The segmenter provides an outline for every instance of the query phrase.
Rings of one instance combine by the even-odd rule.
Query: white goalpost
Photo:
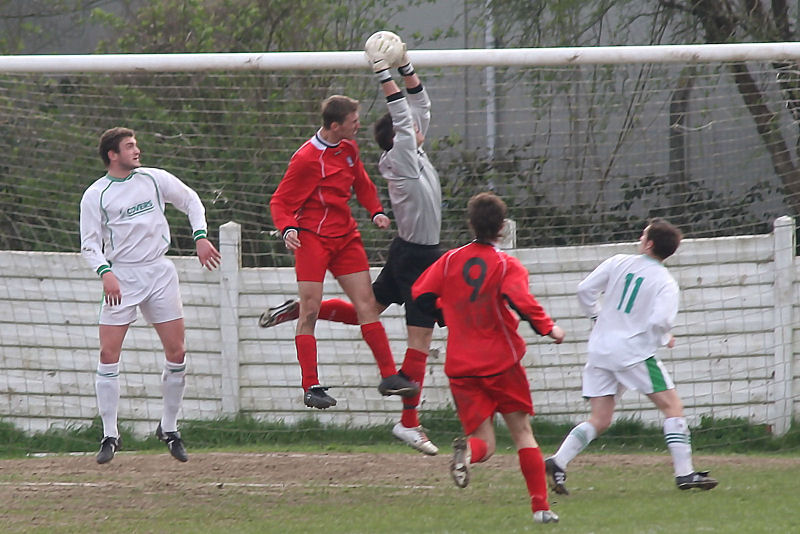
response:
[[[567,332],[567,342],[557,347],[542,342],[524,323],[520,328],[529,343],[527,360],[538,418],[575,422],[587,412],[579,388],[589,321],[581,316],[574,296],[576,283],[611,253],[630,252],[648,216],[663,216],[681,226],[687,239],[669,264],[683,290],[675,350],[658,353],[673,374],[693,427],[706,419],[741,418],[784,434],[798,410],[798,333],[794,325],[797,271],[793,217],[800,206],[800,43],[737,44],[525,49],[415,50],[408,52],[434,103],[426,150],[440,173],[443,190],[443,246],[457,246],[470,239],[463,216],[467,198],[489,188],[506,198],[516,229],[514,252],[531,272],[531,290]],[[320,413],[303,408],[291,324],[260,330],[256,318],[265,309],[297,294],[291,258],[274,232],[266,207],[293,151],[318,128],[318,103],[331,93],[349,94],[362,102],[361,156],[389,206],[377,169],[379,151],[370,138],[370,126],[386,108],[361,51],[138,55],[0,56],[0,333],[0,418],[30,431],[89,422],[95,417],[94,387],[100,283],[78,257],[78,203],[84,188],[104,172],[95,148],[101,131],[119,124],[136,129],[144,165],[169,169],[199,193],[206,207],[211,239],[220,243],[226,259],[223,272],[203,273],[195,258],[185,216],[168,210],[186,310],[189,381],[182,419],[209,420],[238,413],[294,423],[308,417],[344,424],[382,424],[399,416],[400,403],[377,394],[377,368],[356,327],[318,323],[322,381],[339,386],[337,407]],[[148,432],[159,411],[160,344],[140,318],[130,331],[122,356],[120,421],[139,432]],[[444,413],[451,403],[442,367],[446,331],[437,328],[425,386],[423,412]],[[373,266],[382,265],[392,234],[366,228],[365,214],[354,207]],[[391,307],[383,318],[398,363],[406,348],[402,311]],[[625,394],[619,412],[654,424],[660,417],[641,396]],[[329,280],[325,296],[338,296],[338,285]]]
[[[415,66],[422,67],[550,66],[614,64],[725,62],[742,61],[780,61],[800,58],[800,42],[758,43],[579,47],[545,48],[413,50],[408,53]],[[329,69],[364,69],[364,57],[361,51],[334,51],[330,52],[304,52],[132,54],[74,55],[32,55],[0,56],[0,72],[11,73],[140,72],[204,72],[217,70],[234,71],[283,71]]]

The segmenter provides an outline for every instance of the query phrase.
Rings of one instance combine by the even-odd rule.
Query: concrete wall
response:
[[[175,257],[185,306],[189,375],[182,418],[210,419],[238,412],[265,419],[292,422],[312,416],[326,422],[362,424],[382,423],[398,418],[400,400],[377,393],[379,376],[373,359],[357,327],[323,322],[318,323],[320,376],[340,403],[328,411],[312,411],[302,405],[292,323],[261,330],[256,321],[266,307],[295,296],[294,270],[283,268],[239,268],[238,224],[229,223],[220,230],[223,270],[205,272],[194,257]],[[793,221],[781,217],[773,234],[740,237],[686,240],[668,265],[682,288],[681,310],[674,333],[678,340],[676,348],[658,353],[674,377],[692,425],[703,416],[746,418],[784,432],[797,409],[800,380],[796,367],[799,331],[793,321],[798,294]],[[94,379],[98,351],[97,322],[102,284],[77,254],[5,252],[0,252],[0,417],[28,431],[88,422],[95,416]],[[634,252],[633,244],[512,250],[530,270],[530,289],[569,335],[559,347],[535,335],[526,323],[519,328],[530,344],[526,360],[538,417],[576,421],[585,415],[588,407],[580,394],[580,380],[590,322],[581,316],[574,293],[577,282],[606,257],[619,252]],[[163,358],[155,331],[140,318],[129,331],[122,355],[120,420],[140,433],[151,432],[161,415],[160,380]],[[451,403],[443,367],[446,329],[436,329],[425,385],[423,409],[444,408]],[[398,365],[405,350],[402,310],[392,305],[383,318]],[[660,419],[644,397],[628,391],[621,398],[619,413],[654,423]],[[325,285],[326,296],[341,296],[337,283],[330,278]]]

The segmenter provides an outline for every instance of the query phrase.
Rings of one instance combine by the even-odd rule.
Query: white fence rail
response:
[[[800,404],[800,377],[796,369],[800,330],[794,325],[796,302],[800,301],[793,220],[783,216],[770,235],[685,240],[677,254],[667,262],[682,288],[682,305],[675,331],[677,347],[659,353],[676,381],[692,425],[703,416],[747,418],[753,422],[769,424],[779,434],[787,430]],[[239,225],[230,222],[219,229],[223,268],[213,273],[202,270],[195,258],[173,258],[179,270],[186,317],[189,376],[182,418],[209,419],[237,413],[290,422],[313,416],[323,421],[359,425],[383,423],[396,418],[401,406],[398,399],[381,397],[376,388],[380,375],[358,328],[332,323],[318,322],[320,374],[325,384],[334,385],[339,405],[322,413],[303,407],[291,323],[263,330],[256,323],[263,309],[296,294],[292,268],[240,268]],[[94,375],[97,362],[97,324],[101,284],[77,254],[13,252],[0,251],[0,417],[28,431],[88,422],[95,416]],[[524,322],[520,328],[530,345],[526,359],[538,417],[574,421],[585,415],[587,407],[579,392],[589,321],[581,316],[574,293],[577,282],[606,257],[618,252],[633,252],[632,244],[513,250],[530,271],[531,290],[568,334],[566,343],[556,346],[537,336]],[[141,433],[151,431],[161,412],[160,375],[164,360],[156,333],[140,319],[131,328],[122,353],[120,421]],[[443,408],[451,404],[447,382],[442,370],[446,330],[436,330],[425,384],[423,409]],[[401,309],[391,306],[383,318],[398,365],[405,350],[405,328]],[[635,414],[648,424],[660,419],[645,398],[630,392],[621,396],[620,415]],[[326,296],[342,296],[334,280],[328,279],[325,286]]]

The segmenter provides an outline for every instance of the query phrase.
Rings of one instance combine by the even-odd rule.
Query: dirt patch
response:
[[[19,493],[56,492],[63,495],[73,492],[82,494],[91,489],[118,490],[123,493],[156,491],[160,488],[171,488],[189,492],[212,488],[258,488],[275,491],[300,486],[433,486],[449,482],[449,454],[432,457],[416,454],[322,453],[206,453],[192,454],[188,463],[180,463],[165,454],[140,454],[120,452],[110,464],[98,465],[92,455],[69,456],[65,455],[0,461],[0,501],[9,505]],[[668,455],[631,454],[598,455],[586,454],[578,457],[571,465],[571,470],[594,466],[641,467],[668,467],[672,464]],[[751,463],[753,458],[744,456],[695,456],[694,463],[700,468]],[[518,470],[518,459],[514,454],[498,454],[477,469],[492,471]],[[758,457],[759,465],[800,468],[800,458]]]
[[[267,481],[279,483],[339,481],[350,483],[367,479],[375,484],[393,483],[399,478],[409,480],[409,474],[417,474],[423,478],[435,473],[441,473],[447,478],[450,457],[447,453],[432,457],[420,454],[320,453],[271,452],[267,453],[190,453],[190,462],[179,463],[166,454],[138,454],[121,451],[110,464],[98,465],[95,461],[94,454],[62,455],[0,461],[0,481],[5,487],[25,481],[31,483],[94,481],[105,484],[136,484],[138,480],[150,483],[183,479],[190,483],[203,485],[215,482],[236,481]],[[583,466],[621,465],[630,467],[668,465],[672,462],[667,454],[584,454],[577,457],[571,465],[573,469]],[[734,465],[752,463],[753,456],[724,456],[694,455],[695,464]],[[497,454],[486,463],[481,465],[480,469],[518,469],[517,456],[512,454]],[[796,467],[800,466],[800,457],[764,457],[758,456],[760,465]]]

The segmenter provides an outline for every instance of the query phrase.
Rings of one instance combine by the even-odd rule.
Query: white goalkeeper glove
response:
[[[371,66],[372,70],[376,73],[387,70],[391,67],[386,57],[380,54],[381,53],[372,54],[368,52],[365,52],[365,56],[367,63]]]
[[[392,56],[399,56],[397,48],[398,39],[390,37],[389,32],[376,32],[365,42],[365,57],[379,81],[384,82],[391,80],[391,75],[389,69],[393,66]]]
[[[402,42],[402,48],[403,52],[397,64],[392,66],[397,68],[399,73],[403,76],[409,76],[414,74],[413,66],[407,52],[407,46],[405,42]]]

